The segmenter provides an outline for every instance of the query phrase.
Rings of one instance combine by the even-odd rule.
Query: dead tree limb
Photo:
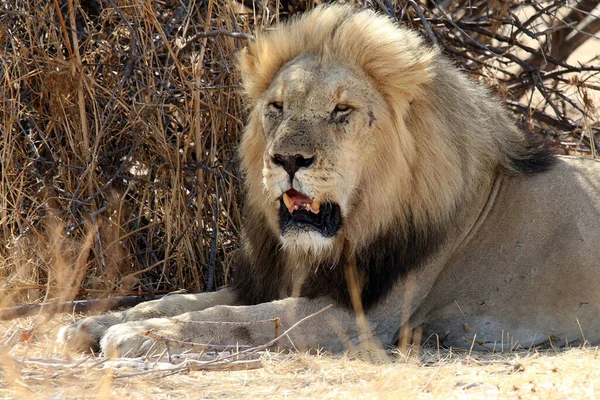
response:
[[[49,314],[94,311],[106,311],[119,308],[125,308],[132,307],[140,303],[161,298],[164,295],[155,295],[151,296],[124,296],[85,300],[72,301],[68,302],[47,303],[23,305],[9,308],[0,309],[0,320],[8,320],[26,317],[38,314]]]
[[[199,40],[205,38],[212,38],[220,36],[224,36],[231,37],[236,39],[249,40],[254,40],[254,36],[250,34],[241,32],[234,32],[223,29],[218,29],[204,32],[200,32],[189,38],[186,41],[178,51],[177,54],[187,51],[191,46],[193,44]]]

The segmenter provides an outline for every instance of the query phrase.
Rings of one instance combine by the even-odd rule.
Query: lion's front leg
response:
[[[113,326],[133,321],[140,321],[158,317],[170,317],[193,311],[198,311],[221,304],[236,304],[237,298],[234,292],[226,288],[212,293],[186,294],[166,296],[161,299],[143,303],[123,312],[116,312],[85,318],[73,324],[59,329],[57,340],[58,344],[77,351],[98,350],[100,340],[107,330]]]
[[[303,318],[318,312],[332,303],[331,299],[323,298],[311,300],[304,298],[288,298],[283,300],[251,306],[217,306],[202,311],[185,313],[173,319],[160,318],[119,324],[108,329],[101,341],[101,348],[106,355],[135,356],[160,352],[164,349],[164,345],[143,333],[152,330],[160,336],[172,339],[203,344],[238,345],[260,346],[274,340],[276,333],[273,323],[246,324],[246,323],[280,318],[280,326],[278,332],[282,333]],[[350,310],[335,305],[325,311],[307,319],[288,333],[278,344],[283,347],[299,349],[316,348],[337,352],[344,350],[348,342],[358,338],[354,313]],[[204,321],[229,322],[240,322],[238,326],[234,324],[202,323]]]

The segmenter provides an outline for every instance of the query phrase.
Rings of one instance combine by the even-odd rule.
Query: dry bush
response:
[[[206,291],[228,283],[239,233],[241,181],[236,166],[235,147],[246,119],[235,69],[235,55],[257,27],[268,26],[313,6],[313,2],[281,0],[266,2],[211,0],[204,1],[68,0],[0,0],[0,95],[3,101],[0,110],[0,237],[5,246],[0,246],[0,296],[2,304],[59,300],[124,293],[153,294],[179,289]],[[598,51],[579,61],[569,58],[580,46],[599,40],[600,20],[596,1],[403,1],[378,0],[370,5],[419,30],[477,78],[497,89],[526,128],[548,137],[567,151],[596,155],[600,133],[594,99],[600,94]]]
[[[4,69],[2,90],[5,101],[2,118],[2,236],[7,246],[1,250],[3,289],[26,289],[32,302],[49,293],[53,296],[69,288],[66,298],[85,293],[128,291],[155,292],[180,288],[201,292],[226,283],[229,275],[227,259],[237,240],[239,190],[234,149],[243,124],[244,112],[237,91],[239,82],[233,74],[232,56],[245,40],[225,36],[196,40],[182,50],[185,40],[206,29],[249,30],[254,16],[236,14],[227,3],[194,4],[185,9],[179,2],[98,1],[64,2],[20,0],[11,3],[4,17],[3,61]]]
[[[429,40],[439,46],[477,79],[491,87],[504,98],[507,107],[515,113],[523,129],[543,135],[553,142],[559,153],[587,155],[597,158],[600,147],[600,127],[597,103],[600,99],[600,10],[597,0],[519,1],[468,0],[448,1],[428,0],[425,6],[408,0],[401,9],[399,18],[414,27],[423,29]]]

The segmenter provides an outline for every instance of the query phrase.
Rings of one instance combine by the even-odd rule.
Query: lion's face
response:
[[[282,68],[262,97],[258,105],[262,111],[262,126],[266,141],[263,157],[263,183],[272,201],[272,206],[277,209],[283,246],[291,246],[317,253],[330,246],[341,231],[345,219],[351,218],[353,209],[359,201],[364,160],[373,160],[374,144],[372,137],[377,118],[373,110],[385,108],[383,99],[365,77],[360,77],[339,63],[323,61],[311,56],[304,56],[290,62]]]

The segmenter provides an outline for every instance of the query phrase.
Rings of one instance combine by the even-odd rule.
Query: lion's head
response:
[[[398,204],[388,204],[387,198],[395,196],[394,188],[384,181],[386,175],[409,178],[409,170],[415,155],[413,140],[407,136],[390,134],[403,127],[394,125],[402,119],[411,101],[422,94],[419,87],[431,80],[429,64],[436,53],[426,47],[415,33],[398,29],[385,19],[370,12],[357,13],[349,7],[328,7],[312,13],[276,32],[259,36],[257,40],[240,59],[244,84],[251,102],[252,112],[242,148],[242,153],[250,179],[258,179],[257,153],[260,153],[260,179],[263,185],[259,195],[265,203],[272,229],[279,233],[283,247],[319,253],[331,248],[339,237],[360,230],[380,229]],[[394,48],[381,41],[380,37],[387,37],[402,45]],[[408,180],[397,184],[407,187],[411,186]],[[384,81],[392,81],[394,87],[383,85]],[[372,19],[384,24],[374,25]]]
[[[369,80],[334,60],[327,60],[311,55],[304,55],[283,66],[261,98],[258,108],[260,129],[264,137],[262,181],[273,206],[273,210],[278,209],[277,217],[283,245],[287,247],[292,246],[318,253],[331,246],[345,221],[349,221],[365,197],[361,189],[367,186],[366,179],[379,150],[371,137],[380,133],[376,127],[377,118],[389,118],[379,111],[376,118],[374,110],[385,110],[385,101]]]
[[[283,286],[289,285],[285,278],[289,264],[299,264],[312,272],[324,263],[332,268],[351,258],[368,265],[402,263],[381,268],[394,268],[393,277],[416,265],[443,241],[444,229],[457,209],[467,204],[478,191],[487,187],[498,170],[518,172],[526,165],[536,145],[523,135],[489,93],[464,76],[417,34],[370,10],[357,10],[348,6],[323,6],[274,30],[262,34],[240,55],[240,70],[250,109],[249,121],[240,148],[247,189],[246,252],[254,264],[277,264],[269,269]],[[373,245],[384,246],[389,235],[389,244],[399,251],[390,250],[391,259],[374,262],[367,259]],[[277,297],[272,293],[259,298]]]

